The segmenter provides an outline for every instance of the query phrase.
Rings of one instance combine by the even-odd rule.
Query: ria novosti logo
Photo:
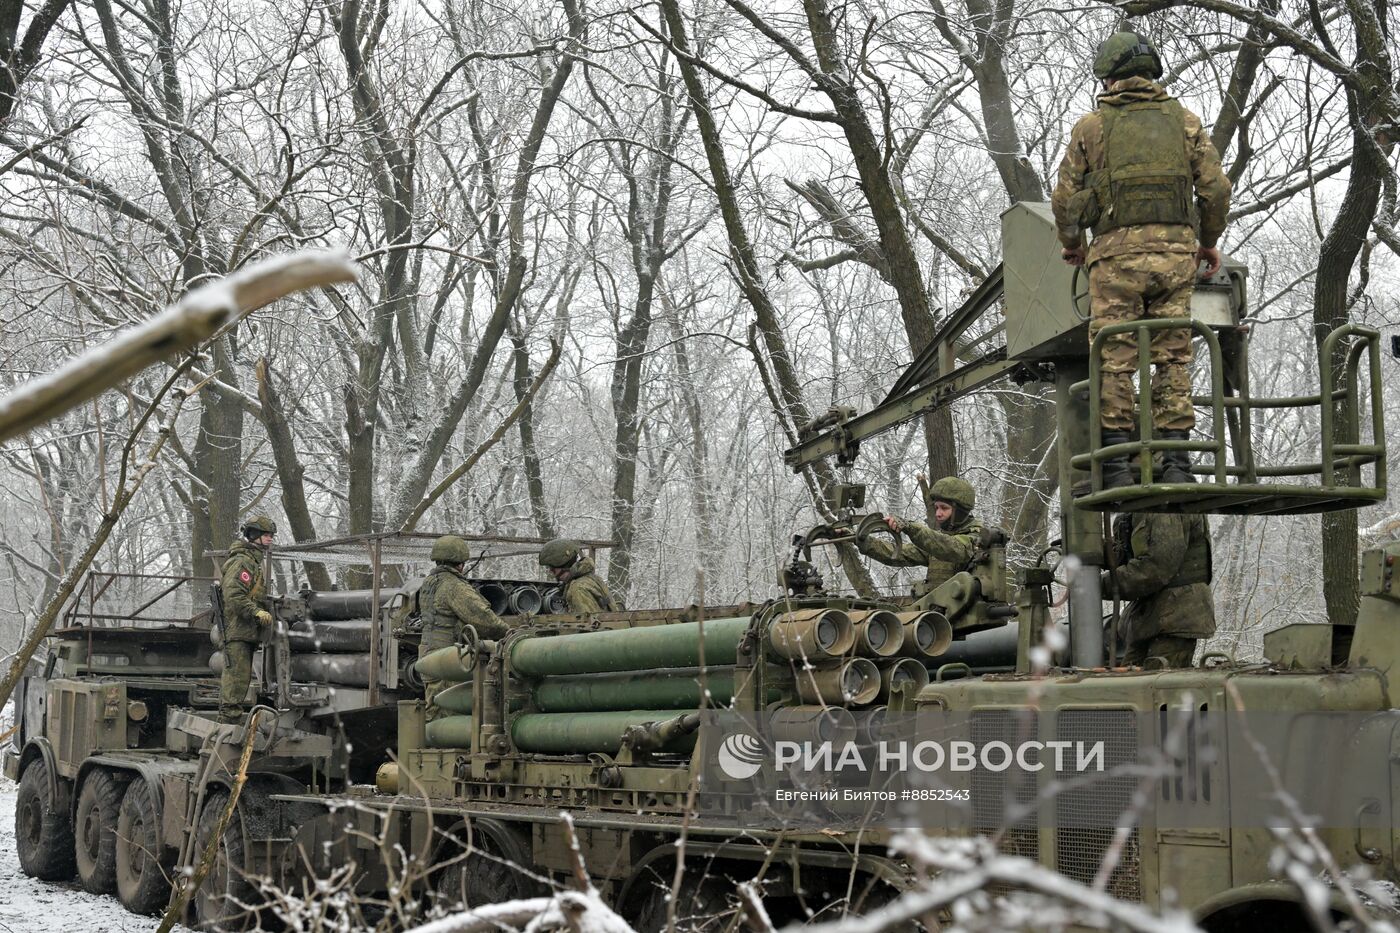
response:
[[[725,737],[720,745],[717,756],[719,766],[726,776],[735,780],[749,780],[758,773],[766,756],[763,745],[757,737],[747,732],[734,732]]]

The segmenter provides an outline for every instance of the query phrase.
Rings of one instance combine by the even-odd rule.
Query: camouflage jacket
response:
[[[886,537],[870,537],[859,544],[859,550],[876,561],[893,566],[927,566],[925,582],[928,588],[936,587],[967,567],[973,558],[983,527],[970,514],[962,523],[946,532],[934,529],[923,523],[905,521],[901,531],[905,537],[897,552],[893,543]]]
[[[1186,109],[1185,118],[1187,153],[1193,175],[1200,223],[1199,233],[1186,224],[1148,224],[1111,230],[1092,240],[1086,264],[1114,256],[1144,252],[1194,253],[1198,246],[1215,247],[1225,228],[1230,201],[1231,183],[1222,170],[1220,159],[1198,116]],[[1102,112],[1096,111],[1081,118],[1074,127],[1059,169],[1058,181],[1051,200],[1060,241],[1067,249],[1083,245],[1084,235],[1069,203],[1084,187],[1087,173],[1104,169],[1105,155]],[[1108,90],[1098,95],[1101,106],[1170,99],[1162,88],[1147,78],[1136,76],[1114,81]]]
[[[493,613],[489,605],[462,575],[448,565],[437,565],[420,586],[417,597],[422,621],[422,637],[419,653],[420,657],[435,650],[462,642],[464,625],[471,624],[482,639],[499,639],[509,632],[509,627]]]
[[[1209,529],[1204,516],[1166,513],[1137,513],[1131,516],[1131,556],[1128,562],[1102,575],[1103,596],[1131,600],[1118,625],[1125,643],[1143,642],[1159,635],[1201,638],[1213,636],[1216,626],[1210,585],[1211,567]]]
[[[232,542],[221,570],[221,589],[224,618],[224,641],[260,642],[263,634],[254,613],[263,608],[262,601],[266,594],[263,566],[264,552],[257,546],[243,539]]]
[[[612,611],[617,608],[605,583],[597,576],[595,564],[591,558],[583,557],[572,568],[569,577],[563,585],[566,604],[570,613],[583,614]]]

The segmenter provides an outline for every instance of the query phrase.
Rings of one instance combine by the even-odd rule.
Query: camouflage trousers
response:
[[[435,704],[435,695],[452,685],[444,681],[425,679],[424,684],[425,714],[425,722],[431,722],[446,715],[444,711]]]
[[[252,660],[257,644],[243,641],[228,641],[223,646],[225,662],[221,677],[220,702],[219,713],[222,722],[240,722],[246,711],[246,698],[252,675]]]
[[[1198,639],[1173,635],[1158,635],[1148,639],[1130,642],[1119,663],[1124,666],[1142,666],[1148,658],[1162,658],[1168,668],[1187,668],[1192,666]]]
[[[1089,271],[1090,308],[1089,337],[1091,343],[1103,326],[1149,318],[1187,317],[1198,265],[1194,253],[1154,252],[1114,256],[1094,262]],[[1150,355],[1154,370],[1151,393],[1153,421],[1156,431],[1171,430],[1191,431],[1196,417],[1191,400],[1191,331],[1187,329],[1156,330],[1151,339]],[[1129,432],[1135,427],[1133,376],[1138,370],[1137,336],[1130,332],[1106,337],[1102,350],[1101,375],[1101,428],[1106,431]]]

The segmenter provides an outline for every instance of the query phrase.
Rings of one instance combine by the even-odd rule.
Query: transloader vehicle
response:
[[[988,530],[970,564],[941,586],[870,598],[830,591],[818,567],[820,549],[888,530],[880,513],[864,513],[864,488],[845,480],[830,492],[839,516],[797,537],[777,595],[742,605],[569,616],[532,603],[499,641],[467,634],[463,643],[417,659],[412,573],[424,571],[427,539],[397,536],[296,546],[285,556],[369,565],[372,590],[271,598],[278,630],[262,651],[258,698],[268,708],[234,818],[219,838],[216,868],[194,900],[192,921],[210,928],[240,929],[268,919],[256,880],[300,892],[347,870],[361,898],[475,906],[529,896],[569,877],[580,855],[601,893],[643,931],[730,922],[734,882],[754,880],[774,919],[801,920],[871,910],[918,883],[917,872],[890,844],[896,828],[818,805],[755,803],[753,781],[716,779],[715,762],[769,749],[727,747],[712,723],[736,716],[763,739],[823,744],[872,737],[897,717],[965,713],[972,740],[1104,741],[1109,772],[1102,780],[1055,789],[1048,774],[1027,785],[986,766],[969,772],[961,817],[928,833],[977,834],[1085,884],[1110,865],[1104,888],[1121,899],[1186,908],[1210,932],[1307,928],[1299,893],[1273,863],[1270,828],[1240,819],[1258,776],[1232,764],[1250,737],[1217,713],[1352,714],[1358,724],[1331,767],[1368,776],[1367,793],[1347,820],[1315,828],[1337,864],[1396,882],[1400,731],[1388,678],[1400,659],[1400,542],[1364,553],[1356,625],[1294,624],[1266,634],[1262,661],[1210,655],[1192,669],[1125,668],[1105,653],[1100,573],[1112,559],[1109,512],[1164,511],[1264,515],[1360,508],[1387,498],[1381,334],[1356,324],[1337,329],[1320,352],[1318,393],[1282,400],[1249,394],[1247,270],[1233,261],[1197,289],[1190,317],[1109,326],[1089,345],[1084,281],[1061,262],[1048,205],[1018,203],[1002,217],[1004,257],[871,412],[835,409],[807,426],[785,459],[796,470],[827,456],[850,468],[863,441],[1000,379],[1052,384],[1058,420],[1059,565],[1008,566],[1006,535]],[[214,623],[204,615],[148,626],[139,618],[100,620],[90,613],[56,634],[43,675],[28,678],[7,771],[21,781],[17,829],[24,870],[46,879],[79,876],[91,890],[115,890],[132,910],[154,910],[167,892],[151,879],[192,863],[215,835],[247,728],[214,723]],[[1166,326],[1190,327],[1203,350],[1200,439],[1173,442],[1151,435],[1149,335]],[[1141,354],[1141,431],[1127,445],[1099,444],[1098,348],[1107,334],[1136,331]],[[1321,428],[1314,462],[1261,463],[1252,447],[1255,423],[1290,409],[1315,409]],[[1198,483],[1166,485],[1153,477],[1152,454],[1175,446],[1197,454]],[[1152,780],[1111,770],[1144,746],[1166,748],[1172,771]],[[1105,489],[1102,461],[1127,453],[1143,464],[1137,485]],[[1283,780],[1317,765],[1308,748],[1288,746],[1274,765]],[[429,710],[420,697],[422,677],[450,683]],[[1327,909],[1344,918],[1355,902],[1334,888]],[[532,583],[506,574],[484,581],[511,593]],[[1175,734],[1184,712],[1198,724]]]

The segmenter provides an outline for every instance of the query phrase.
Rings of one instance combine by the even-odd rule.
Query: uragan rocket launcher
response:
[[[886,609],[844,609],[781,603],[767,605],[755,615],[616,629],[547,625],[524,626],[497,642],[476,642],[440,649],[416,662],[421,675],[455,684],[439,693],[436,702],[443,714],[422,726],[423,747],[496,754],[616,756],[625,751],[685,756],[693,747],[702,709],[726,709],[777,712],[795,729],[830,727],[823,710],[879,709],[899,690],[911,695],[929,682],[926,661],[939,657],[952,644],[953,630],[938,612],[897,612]]]

